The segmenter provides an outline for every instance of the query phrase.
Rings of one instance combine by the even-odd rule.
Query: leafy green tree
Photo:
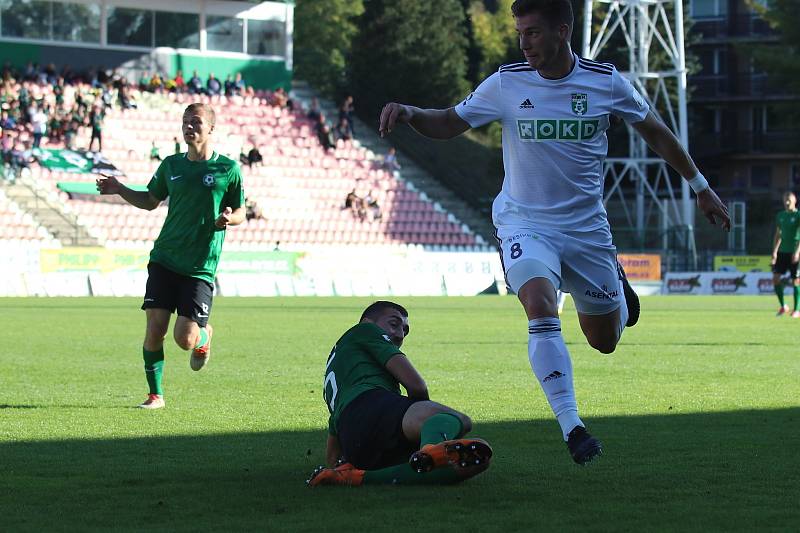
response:
[[[318,90],[327,95],[332,96],[343,89],[346,82],[346,63],[349,56],[353,39],[358,33],[357,19],[364,13],[363,0],[297,0],[294,15],[294,72],[298,78],[307,81]]]
[[[491,75],[501,64],[513,61],[522,61],[523,59],[519,50],[515,33],[514,19],[511,12],[511,5],[514,0],[497,0],[494,12],[490,11],[483,0],[475,0],[470,4],[469,13],[475,40],[483,54],[479,65],[478,72],[479,81]]]
[[[465,78],[467,68],[466,59],[467,39],[465,35],[465,20],[463,8],[459,0],[438,0],[434,2],[415,0],[366,0],[364,13],[359,22],[361,31],[353,43],[352,51],[350,84],[362,115],[374,119],[385,101],[395,101],[429,107],[446,107],[454,104],[468,92],[469,86]]]
[[[774,45],[760,45],[752,48],[752,53],[758,65],[768,71],[770,76],[775,80],[785,84],[794,94],[800,94],[800,62],[797,58],[800,53],[800,26],[797,22],[797,14],[798,4],[797,0],[771,0],[765,8],[763,1],[748,0],[748,4],[752,6],[770,25],[778,33],[780,50]]]

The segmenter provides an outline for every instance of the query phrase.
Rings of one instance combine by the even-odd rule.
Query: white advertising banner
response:
[[[747,295],[774,294],[773,289],[772,274],[768,272],[753,272],[749,273],[737,272],[684,272],[680,273],[668,273],[665,277],[662,290],[662,294],[679,295],[685,294],[698,295]]]

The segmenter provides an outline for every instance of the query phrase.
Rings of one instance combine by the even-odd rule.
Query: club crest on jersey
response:
[[[571,96],[571,106],[573,113],[580,116],[585,115],[588,110],[588,95],[585,93],[573,93]]]
[[[203,178],[202,180],[204,185],[208,187],[212,187],[214,186],[216,181],[214,175],[212,174],[206,174]]]

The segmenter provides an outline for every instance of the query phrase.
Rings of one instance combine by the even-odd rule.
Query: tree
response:
[[[493,73],[502,64],[510,62],[524,60],[519,50],[516,36],[514,19],[511,12],[511,5],[514,0],[497,0],[494,13],[487,8],[485,0],[475,0],[470,4],[469,12],[475,40],[481,52],[482,58],[478,67],[478,77],[480,81]]]
[[[800,53],[800,27],[797,23],[797,0],[771,0],[766,8],[763,1],[748,0],[748,4],[760,14],[778,34],[782,49],[778,53],[775,46],[765,45],[755,46],[752,52],[757,64],[769,72],[770,76],[786,85],[794,94],[800,94],[800,62],[796,59]]]
[[[389,100],[429,107],[447,107],[453,105],[469,91],[465,78],[467,41],[464,29],[464,12],[459,0],[440,0],[433,2],[414,0],[367,0],[360,22],[361,31],[353,43],[351,60],[350,85],[359,104],[359,112],[374,121],[382,105]]]
[[[331,96],[342,90],[346,82],[346,61],[350,54],[352,40],[358,32],[357,19],[364,11],[363,0],[298,0],[294,12],[294,72],[297,77],[306,81],[324,94]]]

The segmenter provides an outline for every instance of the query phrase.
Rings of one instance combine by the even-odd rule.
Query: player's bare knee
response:
[[[466,415],[461,413],[457,413],[456,417],[457,416],[461,422],[462,426],[461,436],[465,435],[471,432],[472,428],[472,422],[470,417]]]
[[[182,332],[174,331],[174,339],[176,343],[181,349],[185,350],[189,350],[195,347],[197,339],[196,340],[197,335],[192,332]]]

